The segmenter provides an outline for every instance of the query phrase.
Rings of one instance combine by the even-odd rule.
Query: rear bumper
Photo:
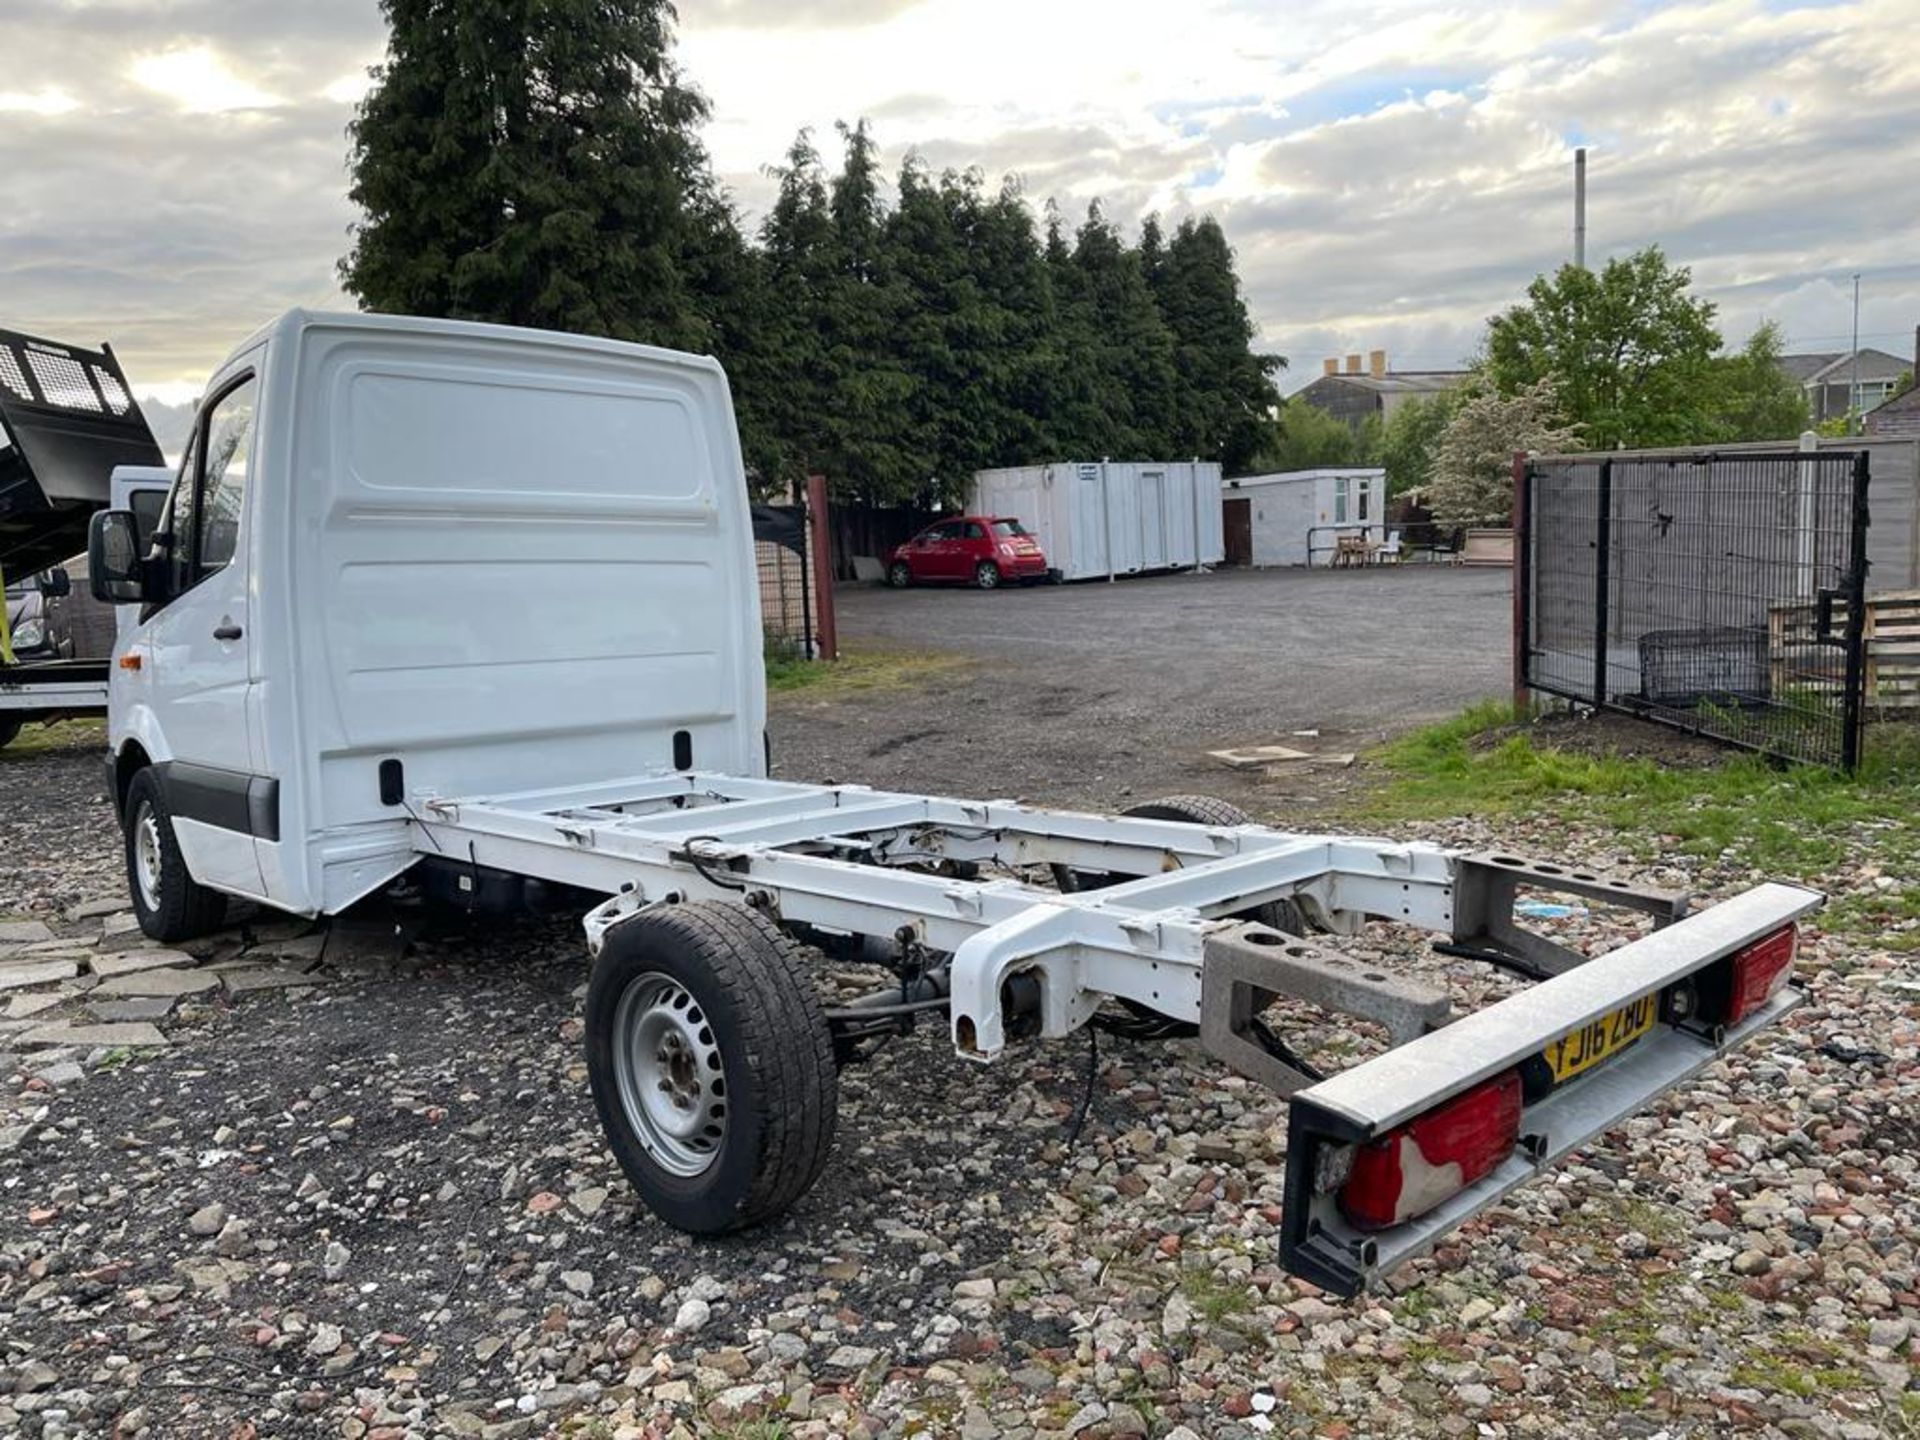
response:
[[[1366,1142],[1541,1051],[1555,1040],[1645,995],[1663,991],[1819,906],[1822,896],[1796,887],[1768,883],[1656,932],[1291,1096],[1281,1259],[1288,1270],[1344,1297],[1361,1291],[1545,1168],[1778,1021],[1802,1001],[1801,993],[1789,987],[1733,1027],[1711,1031],[1665,1020],[1632,1047],[1525,1108],[1519,1147],[1485,1176],[1426,1213],[1387,1230],[1363,1231],[1346,1222],[1334,1199],[1316,1185],[1324,1149]]]

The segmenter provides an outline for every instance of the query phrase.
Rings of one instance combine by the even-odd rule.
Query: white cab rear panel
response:
[[[764,704],[748,508],[726,381],[714,361],[628,345],[498,327],[366,316],[302,316],[293,348],[276,343],[276,365],[295,350],[296,426],[287,471],[287,523],[261,529],[291,552],[257,572],[271,615],[267,635],[287,637],[286,653],[264,656],[269,763],[284,780],[279,894],[310,888],[305,908],[335,908],[405,867],[404,808],[381,802],[379,765],[399,759],[409,799],[572,784],[674,768],[675,732],[688,733],[693,766],[751,776],[763,773]],[[320,854],[286,854],[303,835]]]

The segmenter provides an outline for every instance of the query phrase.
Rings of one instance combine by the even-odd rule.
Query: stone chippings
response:
[[[990,1068],[963,1065],[926,1029],[843,1076],[840,1140],[825,1177],[789,1219],[742,1238],[695,1244],[641,1213],[603,1146],[586,1091],[579,1034],[583,966],[573,923],[438,930],[415,915],[356,918],[326,933],[258,914],[163,964],[106,971],[222,977],[205,987],[166,979],[89,1002],[103,975],[86,957],[142,953],[114,923],[118,863],[87,761],[74,764],[60,819],[4,818],[2,838],[41,859],[9,877],[8,913],[71,948],[82,963],[14,992],[58,998],[0,1030],[0,1434],[419,1436],[1157,1436],[1896,1436],[1916,1433],[1916,1227],[1920,1225],[1920,976],[1900,934],[1810,933],[1802,967],[1812,998],[1786,1025],[1470,1224],[1381,1295],[1340,1303],[1282,1275],[1275,1261],[1286,1109],[1182,1043],[1150,1046],[1103,1038],[1091,1116],[1070,1150],[1064,1127],[1085,1086],[1085,1044],[1026,1046]],[[1614,836],[1542,821],[1425,826],[1425,837],[1630,869]],[[88,1006],[167,1001],[159,1046],[35,1045],[29,1030],[100,1025]],[[1464,1002],[1496,994],[1500,983],[1383,928],[1353,945],[1448,978]],[[1867,833],[1823,879],[1836,896],[1884,895],[1891,867]],[[1724,862],[1642,869],[1642,879],[1720,895],[1760,877]],[[1334,1063],[1368,1050],[1361,1030],[1289,1014],[1298,1041]],[[1634,927],[1582,916],[1561,923],[1575,944],[1612,945]]]

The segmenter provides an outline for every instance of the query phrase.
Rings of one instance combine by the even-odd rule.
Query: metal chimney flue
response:
[[[1574,165],[1574,266],[1586,269],[1586,168],[1587,152],[1583,146],[1575,150]]]

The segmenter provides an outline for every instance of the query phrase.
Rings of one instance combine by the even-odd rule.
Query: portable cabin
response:
[[[1072,462],[978,471],[973,477],[972,512],[1019,519],[1037,538],[1051,567],[1065,580],[1091,579],[1217,564],[1223,559],[1218,463],[1195,460],[1163,462],[1133,461]]]
[[[1386,488],[1384,469],[1377,468],[1325,468],[1237,477],[1224,481],[1221,488],[1223,537],[1227,563],[1253,567],[1331,565],[1341,535],[1357,535],[1382,543],[1388,538],[1385,518]]]

